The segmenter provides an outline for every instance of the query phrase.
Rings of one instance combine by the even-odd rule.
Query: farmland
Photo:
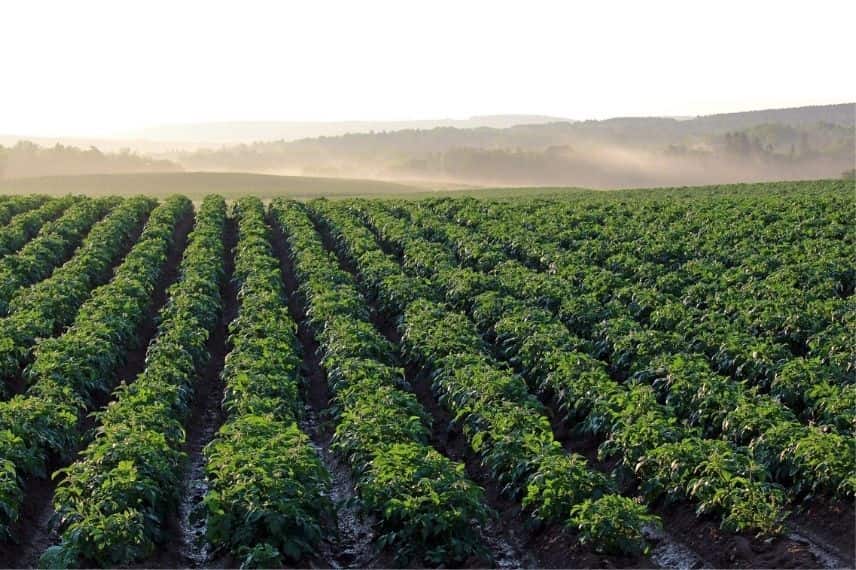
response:
[[[802,182],[610,192],[558,190],[527,197],[523,191],[373,199],[352,196],[369,191],[356,185],[333,201],[305,195],[201,195],[113,196],[0,195],[0,566],[5,567],[715,567],[853,567],[856,478],[856,266],[856,204],[852,180]]]

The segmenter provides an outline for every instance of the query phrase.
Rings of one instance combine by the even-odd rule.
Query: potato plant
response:
[[[47,278],[59,264],[70,257],[96,222],[121,202],[115,198],[80,200],[70,207],[56,220],[46,223],[35,237],[15,254],[6,256],[0,260],[0,315],[6,315],[9,301],[18,290]]]
[[[111,266],[118,261],[124,246],[140,228],[155,205],[155,201],[147,198],[132,198],[125,201],[94,226],[71,258],[51,273],[50,277],[18,290],[9,299],[6,317],[0,319],[0,377],[5,383],[32,360],[33,348],[38,338],[48,338],[59,332],[73,321],[79,309],[90,296],[94,288],[109,280]]]
[[[856,358],[852,347],[856,322],[852,183],[831,180],[624,192],[577,192],[563,198],[296,201],[205,198],[183,252],[173,240],[194,210],[187,198],[0,197],[0,561],[21,566],[50,531],[33,527],[47,477],[55,476],[53,544],[40,560],[43,567],[200,565],[253,567],[336,566],[466,567],[507,564],[504,532],[549,562],[649,565],[647,536],[660,543],[673,537],[698,550],[698,535],[711,539],[699,555],[745,567],[773,560],[796,567],[823,562],[805,544],[819,522],[832,547],[853,529],[843,518],[831,526],[817,517],[846,514],[856,492]],[[539,534],[550,537],[549,552],[540,551]],[[233,282],[223,277],[234,259]],[[235,221],[239,240],[229,251]]]

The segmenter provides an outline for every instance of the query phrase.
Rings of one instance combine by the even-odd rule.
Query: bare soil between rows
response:
[[[207,342],[208,361],[194,384],[193,400],[189,415],[185,422],[186,440],[182,450],[187,456],[181,486],[181,498],[177,509],[169,514],[165,524],[167,540],[154,555],[138,566],[146,568],[196,568],[201,567],[228,568],[237,565],[227,554],[211,552],[205,540],[205,517],[200,508],[202,500],[208,489],[204,469],[205,463],[204,450],[225,420],[225,413],[221,406],[224,388],[221,376],[226,356],[231,349],[228,339],[228,326],[238,314],[237,287],[233,280],[234,266],[234,250],[237,239],[236,221],[231,217],[226,220],[224,230],[224,262],[225,272],[220,290],[222,308],[220,317]]]
[[[302,357],[303,392],[305,405],[304,415],[300,422],[301,429],[310,436],[317,453],[331,476],[331,498],[337,506],[336,521],[326,521],[328,526],[336,530],[323,542],[318,556],[312,560],[306,560],[304,566],[341,568],[388,567],[393,563],[388,553],[377,553],[374,543],[375,535],[372,525],[373,521],[368,519],[352,503],[355,498],[354,482],[349,467],[332,451],[331,446],[335,427],[328,411],[331,403],[331,397],[325,373],[321,365],[319,346],[306,316],[306,303],[301,294],[290,248],[277,221],[269,218],[273,250],[280,263],[290,314],[297,324]]]

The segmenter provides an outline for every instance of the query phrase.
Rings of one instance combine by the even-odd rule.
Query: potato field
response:
[[[853,568],[856,487],[856,198],[852,181],[814,181],[697,188],[573,193],[558,198],[323,200],[173,198],[0,196],[0,567],[361,567]]]

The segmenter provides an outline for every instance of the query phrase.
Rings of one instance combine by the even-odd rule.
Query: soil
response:
[[[188,456],[182,480],[182,493],[177,511],[171,512],[165,523],[167,540],[154,556],[145,561],[144,568],[162,568],[233,567],[238,565],[227,556],[210,552],[209,546],[205,540],[205,516],[198,508],[208,488],[204,470],[205,460],[203,451],[225,420],[225,414],[221,406],[224,386],[220,375],[230,348],[228,341],[228,325],[237,316],[237,288],[232,279],[234,268],[233,251],[237,240],[235,219],[227,218],[224,230],[224,257],[225,275],[220,291],[222,302],[222,313],[207,343],[208,361],[201,373],[195,386],[193,402],[186,422],[186,440],[182,451]]]
[[[52,523],[54,514],[52,499],[57,485],[61,479],[30,477],[24,483],[24,499],[21,519],[10,529],[13,536],[27,537],[26,543],[21,545],[7,544],[0,545],[0,567],[15,568],[36,568],[39,558],[46,548],[57,542],[58,536]],[[157,314],[166,301],[167,289],[177,280],[181,258],[186,244],[188,234],[193,225],[193,214],[182,217],[176,226],[173,236],[174,240],[165,265],[148,306],[145,318],[138,328],[135,338],[140,341],[128,349],[124,364],[115,372],[116,383],[131,383],[143,369],[148,345],[157,332]],[[81,444],[91,441],[96,422],[92,416],[88,415],[80,421]],[[102,409],[110,401],[110,394],[97,394],[94,409]],[[53,473],[66,464],[55,457],[51,457],[48,462],[48,473]],[[76,460],[79,448],[71,461]]]
[[[298,338],[301,344],[303,385],[305,412],[300,421],[300,428],[310,436],[315,449],[331,476],[331,498],[337,506],[336,520],[326,521],[329,528],[335,529],[322,545],[318,556],[313,560],[302,561],[302,566],[341,568],[391,567],[393,563],[387,553],[377,553],[374,543],[375,535],[372,525],[373,521],[364,516],[353,503],[356,497],[354,483],[349,467],[330,449],[335,428],[328,413],[331,397],[325,373],[320,363],[318,344],[306,318],[306,305],[299,292],[299,285],[293,263],[290,249],[278,223],[274,220],[269,220],[273,249],[280,263],[290,314],[298,325]]]
[[[21,544],[16,544],[9,542],[0,543],[0,567],[9,568],[35,568],[41,555],[45,550],[56,542],[56,534],[52,529],[51,519],[55,513],[51,504],[57,482],[50,479],[35,477],[30,477],[25,482],[24,490],[25,496],[19,519],[11,528],[11,536],[16,537],[21,537]],[[49,465],[49,472],[59,469],[60,465]]]
[[[831,560],[837,567],[856,568],[856,514],[853,502],[848,503],[843,501],[826,499],[818,497],[810,500],[793,514],[788,522],[790,526],[800,538],[796,540],[811,542],[813,547],[818,548],[834,558]]]
[[[769,541],[759,540],[743,534],[728,533],[720,530],[716,520],[708,517],[697,517],[691,504],[681,502],[676,504],[655,506],[654,512],[663,518],[665,526],[713,566],[720,568],[818,568],[823,566],[811,552],[807,545],[786,537],[780,537]]]

